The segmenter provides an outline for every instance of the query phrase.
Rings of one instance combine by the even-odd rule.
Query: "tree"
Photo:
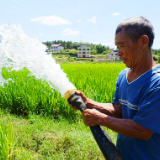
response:
[[[159,55],[158,62],[159,64],[160,62],[160,57]]]
[[[102,54],[105,50],[106,52],[106,47],[101,45],[97,45],[96,47],[97,53]]]
[[[96,55],[97,54],[97,50],[91,50],[90,53],[92,55]]]

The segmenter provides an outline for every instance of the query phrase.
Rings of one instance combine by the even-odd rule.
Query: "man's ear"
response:
[[[149,43],[149,39],[147,35],[142,35],[140,39],[141,45],[143,49],[147,47]]]

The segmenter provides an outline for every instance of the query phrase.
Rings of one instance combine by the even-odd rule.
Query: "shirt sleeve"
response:
[[[160,87],[155,88],[151,89],[148,93],[144,98],[144,99],[140,105],[139,107],[138,105],[138,110],[136,114],[133,119],[136,122],[144,127],[157,133],[160,133]]]

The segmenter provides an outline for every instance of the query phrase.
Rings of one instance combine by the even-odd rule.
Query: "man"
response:
[[[81,92],[77,90],[76,94],[80,94],[88,109],[83,112],[83,118],[85,125],[90,126],[102,125],[107,127],[118,133],[117,141],[116,145],[120,153],[125,160],[160,160],[160,66],[157,66],[153,59],[151,51],[151,47],[153,43],[154,37],[154,30],[152,24],[146,19],[142,17],[138,16],[127,19],[118,26],[116,30],[115,37],[115,44],[119,50],[118,55],[123,62],[127,67],[119,75],[117,79],[116,88],[114,99],[112,103],[100,103],[90,100]]]

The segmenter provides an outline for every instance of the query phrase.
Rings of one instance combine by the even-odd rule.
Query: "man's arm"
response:
[[[102,103],[96,102],[90,99],[88,99],[86,104],[87,108],[91,109],[95,109],[102,113],[107,114],[105,115],[110,115],[110,116],[118,118],[122,118],[122,106],[119,104],[106,103]]]
[[[87,108],[92,109],[94,108],[95,109],[103,113],[114,117],[121,118],[122,118],[122,108],[120,104],[103,103],[96,102],[86,97],[83,93],[84,92],[78,91],[74,92],[79,95],[80,95],[84,102],[87,107]],[[73,106],[71,106],[72,108],[76,110],[77,109]]]
[[[154,132],[142,126],[130,119],[126,119],[116,118],[105,114],[100,112],[95,109],[88,109],[84,111],[83,112],[83,118],[85,125],[89,126],[93,126],[100,125],[105,126],[118,133],[122,135],[127,136],[134,138],[142,139],[143,140],[148,140],[152,135],[153,133]]]
[[[100,125],[105,126],[118,133],[122,135],[127,136],[134,138],[142,139],[143,140],[148,140],[152,135],[153,133],[154,132],[140,125],[132,120],[128,119],[122,119],[122,107],[120,104],[102,103],[96,102],[92,100],[87,98],[82,92],[78,91],[76,91],[76,94],[80,95],[82,98],[88,109],[84,111],[83,112],[83,119],[86,126],[93,126]]]

